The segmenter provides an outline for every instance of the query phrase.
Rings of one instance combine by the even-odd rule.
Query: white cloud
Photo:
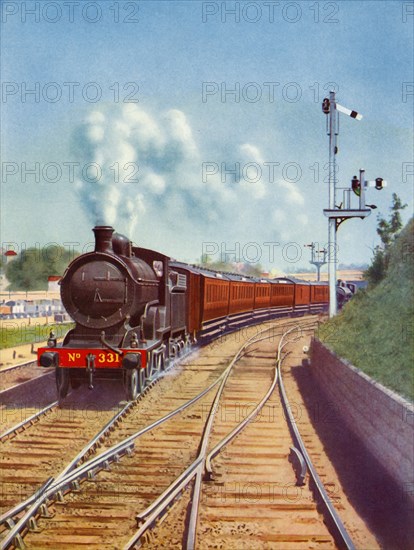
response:
[[[296,184],[283,180],[279,180],[277,185],[285,191],[284,195],[285,201],[291,204],[296,205],[304,205],[305,201],[304,197],[298,189]]]

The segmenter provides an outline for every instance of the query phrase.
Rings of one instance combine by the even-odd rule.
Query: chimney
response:
[[[100,252],[113,253],[112,242],[112,236],[114,229],[110,226],[95,226],[93,229],[95,236],[95,252]]]

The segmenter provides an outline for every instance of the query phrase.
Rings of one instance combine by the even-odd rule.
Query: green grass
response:
[[[0,330],[0,349],[3,349],[29,343],[41,343],[48,339],[50,331],[53,330],[57,338],[63,337],[69,329],[73,328],[74,324],[72,323],[67,323],[59,324],[53,323],[46,325],[35,319],[32,319],[30,325],[25,324],[18,327],[17,322],[13,327],[13,320],[4,321],[4,326]]]
[[[386,277],[379,285],[366,291],[359,291],[338,316],[321,325],[319,329],[319,338],[335,351],[340,356],[345,358],[371,377],[409,400],[414,401],[414,349],[413,345],[414,327],[413,278],[413,219],[405,228],[392,248],[390,265]]]

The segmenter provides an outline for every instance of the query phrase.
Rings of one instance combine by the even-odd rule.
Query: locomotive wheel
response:
[[[143,390],[145,381],[143,369],[132,369],[125,371],[124,380],[126,394],[127,400],[135,400],[138,396]]]
[[[56,367],[55,371],[56,383],[59,398],[62,399],[66,397],[69,389],[70,380],[70,376],[69,369],[64,368]]]

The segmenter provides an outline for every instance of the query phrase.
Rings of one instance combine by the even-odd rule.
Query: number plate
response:
[[[108,350],[86,349],[54,348],[38,348],[38,360],[39,362],[40,355],[45,352],[55,352],[59,354],[59,367],[78,368],[86,368],[87,364],[87,356],[91,354],[95,355],[95,360],[94,364],[95,368],[122,368],[122,356],[115,352]],[[141,366],[146,367],[146,350],[121,350],[127,353],[139,353],[142,357]]]

